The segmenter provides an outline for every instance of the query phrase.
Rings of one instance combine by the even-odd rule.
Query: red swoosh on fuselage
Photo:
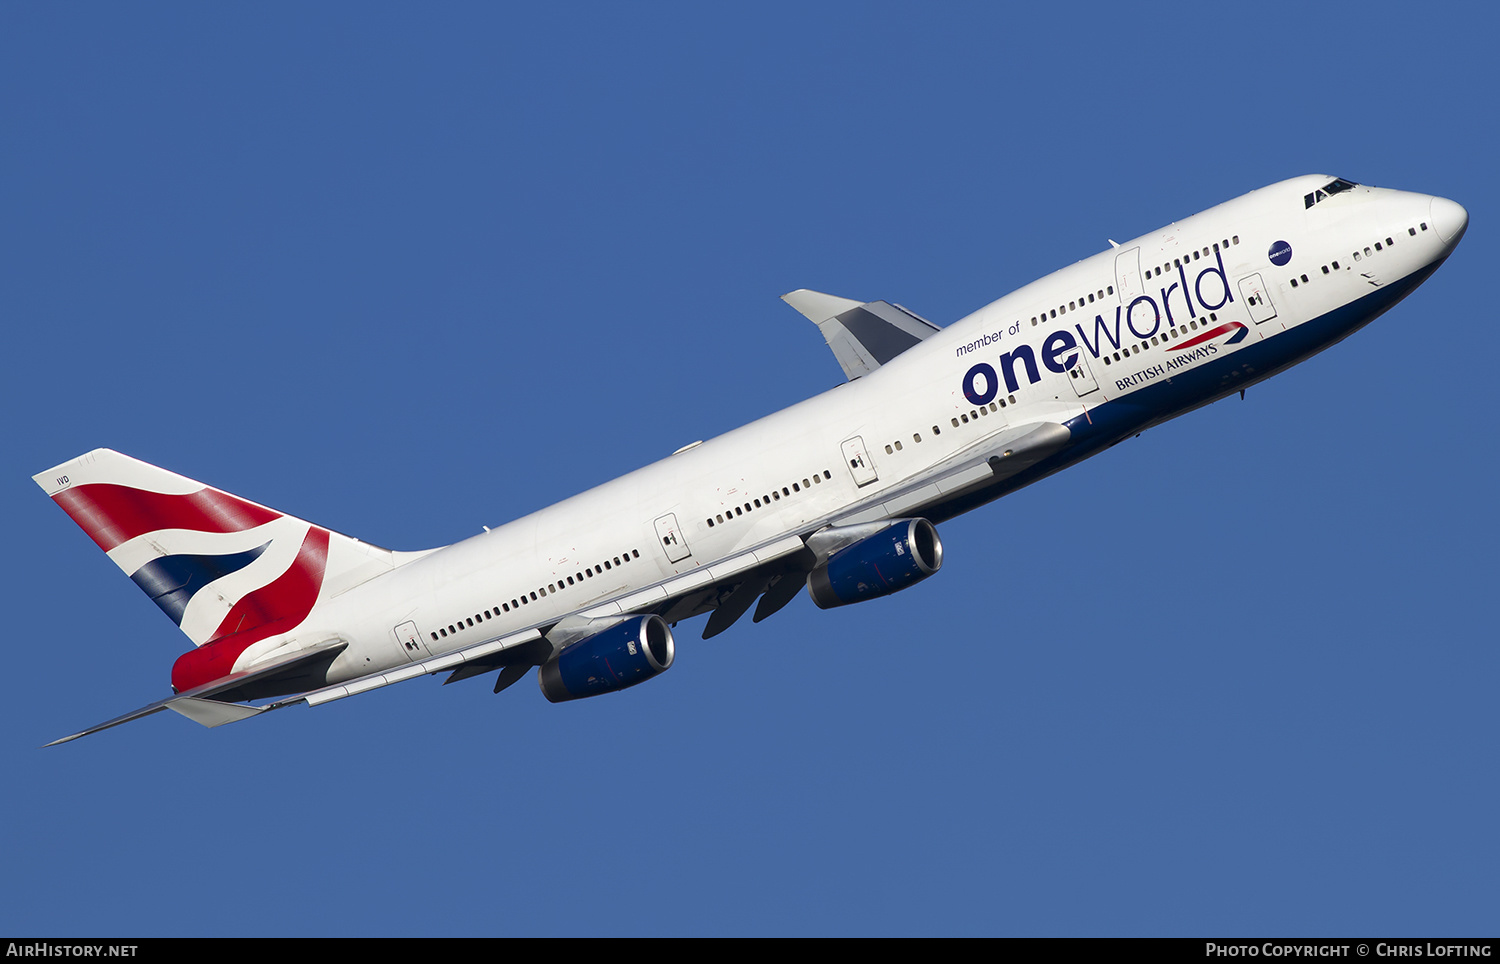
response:
[[[1228,322],[1209,331],[1201,333],[1197,336],[1185,342],[1169,347],[1169,351],[1183,350],[1213,339],[1236,328],[1245,326],[1239,322]]]

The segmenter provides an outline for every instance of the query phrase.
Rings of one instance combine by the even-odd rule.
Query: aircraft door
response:
[[[860,436],[854,436],[840,443],[845,463],[848,467],[858,488],[878,480],[878,474]]]
[[[1238,287],[1243,299],[1256,323],[1262,323],[1277,317],[1277,312],[1263,284],[1260,274],[1256,273],[1239,280]]]
[[[1075,363],[1068,371],[1070,382],[1076,394],[1081,398],[1098,390],[1098,384],[1093,375],[1088,363],[1086,353],[1080,349],[1077,353],[1077,359]]]
[[[670,561],[675,563],[687,558],[692,554],[673,513],[669,513],[656,519],[654,525],[661,546]]]
[[[1144,293],[1143,284],[1140,267],[1140,248],[1136,247],[1118,254],[1115,260],[1116,288],[1122,305],[1128,304],[1131,300]]]
[[[407,658],[414,661],[431,655],[414,622],[406,621],[393,628],[393,633]]]

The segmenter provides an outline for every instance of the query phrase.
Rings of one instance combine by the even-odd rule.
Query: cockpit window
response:
[[[1305,208],[1310,208],[1315,204],[1332,195],[1353,189],[1358,184],[1341,178],[1336,179],[1314,192],[1304,196]]]

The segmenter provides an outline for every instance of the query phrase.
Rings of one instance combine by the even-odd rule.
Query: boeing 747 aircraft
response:
[[[936,524],[1053,474],[1144,430],[1253,385],[1333,345],[1395,305],[1442,265],[1467,230],[1467,212],[1452,200],[1313,175],[1263,188],[1061,269],[942,329],[901,306],[798,290],[782,297],[817,326],[849,379],[839,387],[494,530],[442,548],[408,552],[385,550],[104,448],[35,475],[35,480],[195,645],[171,669],[172,696],[57,741],[61,743],[168,708],[210,727],[299,703],[316,705],[426,674],[447,673],[449,681],[497,671],[496,693],[536,668],[542,693],[554,703],[624,689],[672,667],[676,623],[708,612],[704,638],[723,632],[754,606],[758,623],[804,591],[823,609],[887,595],[937,573],[944,560]]]

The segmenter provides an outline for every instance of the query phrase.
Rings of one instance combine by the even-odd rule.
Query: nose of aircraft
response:
[[[1455,246],[1467,229],[1469,219],[1466,209],[1454,201],[1440,197],[1432,197],[1430,204],[1430,221],[1435,231],[1449,247]]]

